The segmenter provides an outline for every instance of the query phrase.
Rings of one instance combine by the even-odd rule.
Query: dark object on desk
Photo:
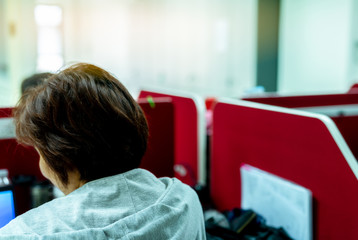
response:
[[[53,189],[53,185],[47,180],[47,181],[38,182],[34,182],[31,186],[31,208],[35,208],[40,206],[41,205],[54,199]]]
[[[213,210],[208,210],[211,211],[210,217],[206,218],[205,223],[206,231],[208,240],[292,240],[283,228],[277,228],[271,227],[266,225],[264,219],[251,210],[244,210],[236,208],[231,211],[221,214],[219,211],[215,214],[212,213]],[[224,218],[228,220],[229,228],[223,219]],[[210,214],[205,214],[206,217]]]
[[[31,209],[31,186],[35,180],[35,176],[23,175],[18,175],[11,178],[11,179],[14,189],[14,194],[16,201],[16,214],[17,216],[22,214]]]

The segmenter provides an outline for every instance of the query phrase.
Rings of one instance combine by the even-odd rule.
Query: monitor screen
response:
[[[15,210],[14,197],[12,189],[8,187],[0,187],[0,228],[4,226],[14,218],[15,218]]]

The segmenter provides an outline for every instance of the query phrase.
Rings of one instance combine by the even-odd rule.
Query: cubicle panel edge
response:
[[[355,224],[358,220],[358,166],[357,162],[334,123],[328,117],[318,114],[314,114],[301,111],[244,101],[225,99],[220,99],[214,108],[213,121],[211,172],[211,196],[214,203],[219,210],[230,209],[241,206],[241,188],[240,165],[248,164],[296,183],[312,191],[314,204],[313,217],[315,239],[356,239]]]
[[[320,107],[324,106],[345,105],[354,104],[358,104],[358,93],[345,93],[343,94],[330,94],[308,95],[295,95],[291,96],[265,95],[258,97],[247,97],[240,99],[242,100],[259,103],[277,106],[289,108],[295,108],[314,107],[318,106]]]
[[[175,126],[176,142],[175,154],[176,156],[176,163],[182,163],[195,164],[195,175],[196,179],[194,185],[198,183],[202,185],[206,185],[206,160],[205,155],[206,147],[205,108],[204,100],[197,95],[189,92],[174,90],[159,88],[155,88],[146,86],[142,87],[138,98],[146,98],[147,96],[156,97],[172,97],[175,106],[175,110],[176,128]],[[178,111],[182,110],[184,112],[189,109],[184,109],[179,103],[180,99],[181,100],[189,101],[193,103],[194,108],[191,112],[195,112],[195,116],[196,120],[195,124],[196,132],[196,141],[195,143],[197,150],[196,149],[195,159],[184,159],[183,154],[182,149],[179,144],[185,142],[184,139],[178,138],[177,137],[182,134],[182,130],[186,128],[185,122],[189,116],[181,115],[183,116],[177,115]],[[185,182],[192,186],[194,184],[192,183]],[[180,175],[176,175],[180,180]],[[178,118],[180,119],[178,122]],[[191,148],[192,146],[188,146]]]

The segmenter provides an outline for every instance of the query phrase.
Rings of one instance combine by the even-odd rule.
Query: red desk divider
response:
[[[358,94],[352,90],[356,87],[354,85],[348,93],[344,94],[314,95],[286,96],[271,95],[259,97],[245,98],[243,100],[290,108],[294,108],[311,112],[320,113],[329,116],[334,121],[350,148],[356,158],[358,158]]]
[[[174,120],[175,128],[174,126],[175,144],[174,150],[175,160],[175,177],[176,177],[188,185],[193,186],[198,183],[205,184],[206,175],[205,174],[206,169],[205,158],[205,107],[204,102],[197,96],[192,94],[162,90],[143,89],[139,95],[139,99],[151,97],[153,98],[162,97],[170,97],[174,104],[174,114],[175,118]]]
[[[20,175],[29,175],[34,176],[40,181],[45,180],[39,169],[39,156],[34,148],[25,146],[18,144],[15,138],[8,138],[4,139],[1,135],[2,131],[0,128],[0,168],[8,169],[10,178]],[[2,108],[0,111],[0,118],[11,118],[11,108]]]
[[[12,114],[12,108],[0,108],[0,118],[6,118],[11,116]]]
[[[148,170],[158,177],[174,177],[174,105],[170,98],[154,98],[153,102],[149,102],[145,99],[139,99],[138,103],[145,113],[149,129],[149,134],[147,150],[141,163],[140,167]]]
[[[339,131],[331,119],[323,115],[301,111],[237,100],[220,100],[215,106],[213,116],[213,129],[211,146],[212,150],[211,167],[211,197],[219,210],[231,209],[235,207],[240,207],[241,199],[241,188],[240,165],[248,164],[296,183],[311,190],[313,195],[313,219],[314,239],[318,240],[341,239],[350,240],[357,239],[356,226],[358,219],[358,164]]]
[[[352,85],[348,92],[349,93],[358,93],[358,83],[356,83]]]

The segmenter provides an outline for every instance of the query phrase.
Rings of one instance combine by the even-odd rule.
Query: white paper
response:
[[[241,207],[244,209],[251,209],[266,219],[266,224],[275,227],[283,227],[288,234],[294,239],[307,240],[312,240],[312,195],[310,190],[279,177],[256,168],[249,165],[244,165],[240,168],[242,189]]]
[[[0,139],[11,139],[15,138],[15,127],[13,122],[13,118],[0,118]]]

